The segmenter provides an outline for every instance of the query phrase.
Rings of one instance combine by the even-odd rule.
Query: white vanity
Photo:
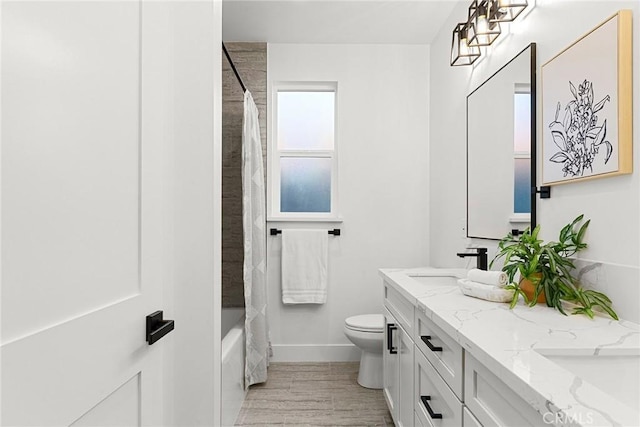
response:
[[[384,395],[396,426],[540,426],[557,425],[586,426],[640,426],[640,325],[601,317],[592,320],[584,316],[565,316],[543,305],[530,308],[520,304],[510,311],[508,304],[495,303],[464,296],[457,287],[457,277],[464,277],[466,270],[422,269],[383,269],[385,315],[386,319],[384,349]]]

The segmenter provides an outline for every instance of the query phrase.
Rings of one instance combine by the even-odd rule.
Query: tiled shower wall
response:
[[[222,117],[222,149],[223,153],[222,164],[222,301],[223,307],[244,307],[243,272],[243,247],[241,158],[242,150],[243,92],[224,54],[222,68],[223,72]],[[264,161],[266,162],[266,147],[267,123],[266,118],[267,70],[267,43],[224,43],[243,81],[251,93],[258,108]]]

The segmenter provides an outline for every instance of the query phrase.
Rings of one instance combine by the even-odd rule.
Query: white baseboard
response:
[[[360,361],[361,352],[354,344],[331,344],[325,345],[305,344],[293,345],[273,344],[273,357],[269,360],[272,362],[333,362],[356,361]]]

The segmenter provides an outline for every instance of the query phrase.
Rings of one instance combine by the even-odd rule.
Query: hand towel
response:
[[[514,290],[508,290],[493,286],[475,282],[465,279],[459,279],[458,282],[460,288],[463,294],[477,298],[495,302],[509,302],[513,299]]]
[[[490,285],[499,287],[503,287],[507,285],[508,277],[506,273],[502,271],[485,271],[478,269],[471,269],[467,274],[467,278],[471,281],[487,285]]]
[[[327,294],[328,234],[326,230],[282,230],[282,296],[284,304],[303,304],[307,303],[322,304],[326,302]]]

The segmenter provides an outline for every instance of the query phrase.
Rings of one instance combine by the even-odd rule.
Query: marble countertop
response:
[[[475,357],[539,412],[544,415],[543,420],[550,425],[593,426],[640,426],[640,402],[629,402],[630,396],[637,396],[640,379],[636,371],[614,377],[612,386],[618,394],[617,398],[595,386],[582,376],[573,373],[545,356],[586,356],[586,369],[606,373],[606,369],[616,369],[609,356],[628,357],[635,364],[633,357],[640,356],[640,325],[623,320],[616,321],[606,317],[591,319],[582,315],[565,316],[544,304],[529,308],[521,302],[512,310],[508,304],[490,302],[463,295],[458,287],[435,282],[428,284],[419,282],[410,276],[448,276],[465,277],[467,270],[419,268],[415,269],[380,269],[383,278]],[[633,393],[624,387],[635,388]]]

